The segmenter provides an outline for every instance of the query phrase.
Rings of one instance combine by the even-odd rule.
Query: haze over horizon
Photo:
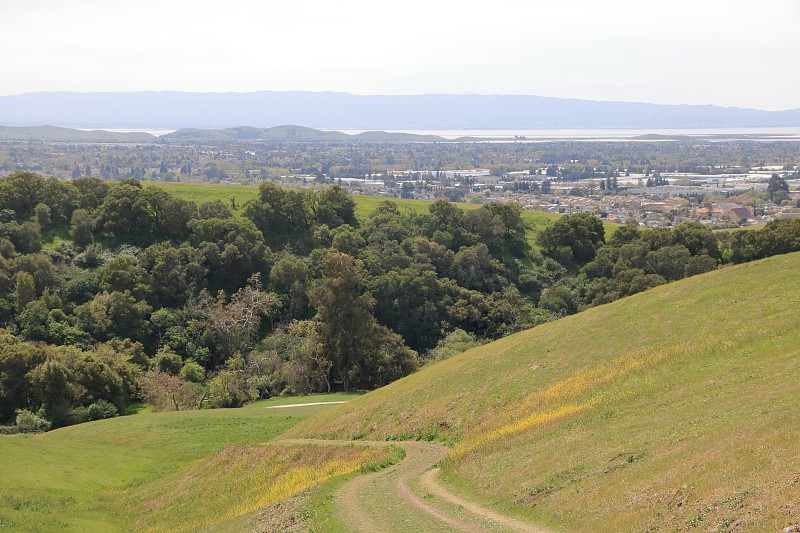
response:
[[[23,3],[0,0],[5,23],[0,47],[13,52],[0,57],[0,68],[11,75],[0,78],[0,95],[61,91],[82,92],[170,91],[202,92],[325,91],[370,95],[454,94],[531,95],[617,102],[710,105],[768,110],[800,109],[800,70],[792,67],[800,55],[800,42],[795,35],[800,16],[800,3],[790,0],[692,2],[688,0],[650,2],[567,0],[558,3],[505,0],[485,3],[407,1],[401,8],[357,0],[333,3],[309,0],[278,4],[231,0],[223,8],[210,0],[165,3],[147,0],[134,4],[79,0],[66,4],[52,0],[35,0]]]
[[[725,105],[708,102],[704,103],[666,103],[642,100],[600,99],[572,97],[552,95],[514,93],[506,92],[483,93],[473,92],[458,93],[434,92],[404,93],[400,94],[384,93],[363,93],[355,91],[333,91],[321,90],[317,91],[301,89],[293,90],[275,90],[267,89],[247,91],[223,90],[199,91],[188,91],[169,89],[144,89],[131,91],[63,91],[59,90],[47,91],[33,91],[0,95],[0,98],[7,96],[13,97],[46,94],[70,94],[83,95],[102,94],[106,95],[137,94],[169,94],[202,95],[247,95],[263,93],[294,94],[334,94],[359,97],[363,96],[370,97],[415,96],[425,97],[430,96],[480,96],[496,97],[515,96],[542,98],[553,98],[563,100],[572,100],[590,102],[618,104],[673,105],[684,106],[711,106],[730,109],[741,109],[763,111],[788,111],[800,109],[800,106],[774,109],[733,105]]]

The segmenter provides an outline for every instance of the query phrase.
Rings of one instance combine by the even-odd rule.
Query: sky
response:
[[[411,0],[395,1],[365,0],[186,0],[143,0],[120,2],[104,0],[0,0],[0,96],[40,91],[78,91],[82,92],[160,90],[231,92],[274,90],[340,91],[361,94],[525,94],[584,99],[716,105],[768,109],[800,108],[800,0]]]

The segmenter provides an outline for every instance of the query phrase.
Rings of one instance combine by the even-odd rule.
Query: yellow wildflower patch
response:
[[[676,348],[653,351],[636,350],[595,366],[583,369],[564,379],[542,390],[537,391],[517,402],[510,404],[499,412],[489,414],[473,428],[462,442],[453,448],[449,455],[449,459],[456,459],[474,451],[506,438],[567,417],[597,406],[622,392],[614,390],[613,386],[643,367],[655,364],[671,353],[675,353]]]
[[[128,495],[127,502],[133,514],[140,517],[134,526],[136,531],[194,531],[246,515],[271,504],[290,497],[331,478],[356,471],[365,466],[386,461],[396,450],[385,448],[370,448],[362,446],[325,446],[321,445],[269,446],[236,445],[225,449],[188,467],[179,473],[133,489]]]

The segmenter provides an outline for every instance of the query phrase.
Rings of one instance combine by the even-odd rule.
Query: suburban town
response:
[[[683,222],[694,221],[716,228],[740,227],[763,224],[773,219],[800,218],[800,178],[781,178],[790,191],[777,203],[768,199],[769,179],[786,171],[783,167],[773,166],[747,172],[710,177],[685,173],[664,173],[659,176],[669,184],[652,185],[652,178],[643,174],[630,174],[619,178],[578,181],[561,181],[556,177],[547,177],[547,168],[537,169],[536,174],[529,171],[510,172],[494,177],[489,169],[478,169],[447,171],[405,171],[371,175],[364,178],[340,178],[335,181],[355,194],[422,199],[448,198],[461,201],[480,203],[513,201],[521,204],[524,209],[560,214],[589,213],[610,222],[633,223],[646,227],[673,227]],[[312,175],[281,176],[283,185],[309,187],[317,178]]]

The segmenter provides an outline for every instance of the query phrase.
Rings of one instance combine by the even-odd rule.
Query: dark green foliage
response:
[[[96,227],[98,231],[121,241],[142,243],[158,239],[182,240],[188,237],[190,229],[189,224],[196,214],[196,207],[193,203],[178,198],[157,187],[149,186],[144,188],[137,180],[124,180],[120,185],[111,190],[97,210]]]
[[[0,329],[2,336],[0,340],[0,423],[13,421],[18,408],[43,413],[47,420],[55,427],[83,421],[83,416],[78,408],[86,408],[102,400],[111,405],[100,404],[102,412],[123,412],[132,399],[135,392],[135,378],[138,368],[127,361],[125,355],[104,346],[92,352],[21,342]]]
[[[118,410],[115,405],[105,400],[102,399],[88,406],[87,411],[88,420],[98,420],[112,418],[118,416]]]
[[[335,185],[325,188],[319,192],[314,213],[314,218],[317,224],[324,224],[331,228],[335,228],[343,224],[348,224],[353,225],[356,223],[355,214],[355,203],[347,192],[341,187]],[[308,195],[315,193],[306,193]]]
[[[104,201],[111,189],[107,183],[97,178],[83,177],[74,180],[71,182],[78,192],[77,199],[77,207],[89,211],[97,209]]]
[[[204,257],[201,251],[185,243],[177,247],[167,242],[152,245],[141,252],[138,257],[138,263],[145,275],[148,287],[145,293],[149,295],[149,301],[155,306],[175,306],[182,305],[192,293],[197,292],[198,288],[202,287],[208,269],[204,264]]]
[[[789,188],[787,182],[777,174],[772,174],[771,178],[769,179],[767,191],[769,195],[770,200],[779,204],[784,200],[788,198]]]
[[[741,231],[734,234],[731,244],[733,262],[738,263],[746,262],[767,257],[774,255],[800,251],[800,219],[780,219],[769,222],[761,231]]]
[[[35,206],[43,202],[45,198],[45,179],[41,176],[35,173],[34,172],[15,172],[6,178],[0,190],[0,204],[5,209],[12,209],[18,220],[25,220],[32,216]]]
[[[268,182],[260,185],[258,197],[247,204],[245,208],[245,216],[252,221],[270,245],[281,247],[292,237],[300,236],[310,228],[313,220],[313,212],[310,206],[316,203],[317,199],[302,191],[281,188],[273,183]]]
[[[178,375],[181,371],[183,367],[183,363],[182,359],[179,355],[172,352],[168,349],[161,349],[156,355],[152,366],[158,371],[167,373],[173,375]]]
[[[538,238],[540,244],[547,254],[563,263],[572,262],[579,264],[584,264],[593,258],[597,249],[605,243],[604,229],[601,221],[597,218],[584,213],[564,216],[540,233]]]
[[[333,252],[326,256],[324,263],[325,275],[323,283],[311,293],[311,300],[318,310],[318,332],[321,348],[333,365],[344,390],[349,390],[353,387],[373,387],[388,383],[408,373],[417,367],[416,356],[405,347],[401,337],[378,323],[373,314],[374,299],[364,291],[363,280],[365,272],[362,263],[345,254]]]
[[[72,214],[70,222],[70,234],[75,244],[82,247],[87,245],[92,242],[93,236],[94,219],[86,209],[76,209]]]
[[[692,256],[707,255],[718,260],[721,256],[719,249],[718,240],[712,230],[698,223],[684,223],[677,226],[673,231],[674,237],[674,244],[682,245],[686,247]]]
[[[33,404],[34,392],[30,384],[29,373],[46,360],[46,352],[41,348],[20,342],[4,330],[0,330],[0,423],[8,422],[14,419],[15,410]]]
[[[103,341],[115,338],[121,339],[146,340],[149,332],[149,324],[148,320],[152,309],[146,302],[138,301],[128,291],[122,292],[103,292],[98,294],[90,301],[77,307],[74,314],[81,324],[95,339]]]
[[[190,223],[191,233],[189,243],[199,249],[203,256],[202,267],[206,270],[211,281],[231,290],[242,286],[253,272],[265,272],[269,266],[271,253],[265,243],[263,235],[255,225],[248,220],[234,219],[216,219],[194,220]]]
[[[216,201],[203,203],[198,206],[198,217],[202,219],[207,219],[214,218],[225,219],[232,218],[233,214],[228,206],[219,200],[214,200]]]

